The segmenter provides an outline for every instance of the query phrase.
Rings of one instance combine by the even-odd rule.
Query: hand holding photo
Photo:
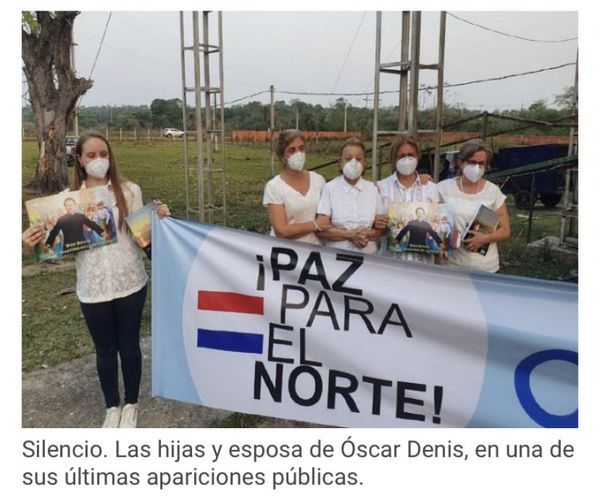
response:
[[[35,246],[35,253],[38,261],[57,259],[66,254],[73,253],[113,243],[117,241],[117,232],[113,215],[111,198],[106,185],[77,191],[65,191],[55,195],[33,199],[26,202],[26,208],[29,220],[31,226],[41,226],[45,233],[43,241]]]
[[[153,200],[146,204],[140,209],[126,217],[125,220],[135,240],[141,248],[145,248],[151,244],[151,211],[157,211],[157,201]]]
[[[412,252],[432,254],[438,254],[449,251],[453,248],[454,232],[454,213],[451,205],[425,202],[390,202],[388,212],[388,223],[387,244],[388,250],[395,252]]]

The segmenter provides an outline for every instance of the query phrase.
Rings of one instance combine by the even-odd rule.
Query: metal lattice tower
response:
[[[416,137],[423,133],[434,134],[436,143],[433,175],[435,180],[439,179],[440,165],[440,148],[442,132],[443,106],[443,80],[445,40],[446,12],[440,12],[438,63],[434,64],[420,64],[421,12],[402,11],[401,40],[401,60],[397,62],[381,63],[381,27],[382,13],[378,10],[376,21],[376,40],[373,127],[373,149],[372,162],[373,178],[376,182],[379,178],[378,139],[380,135],[401,134],[410,134]],[[380,86],[380,73],[391,73],[400,75],[399,90],[399,103],[398,130],[392,131],[388,130],[384,131],[378,129]],[[432,130],[419,129],[417,115],[418,110],[419,78],[420,70],[437,70],[436,128]]]
[[[199,12],[193,11],[191,17],[191,26],[193,34],[193,43],[186,46],[185,29],[186,13],[180,11],[180,29],[183,115],[186,216],[189,220],[194,214],[200,222],[226,224],[226,199],[224,133],[223,53],[222,30],[222,13],[218,12],[217,44],[209,42],[209,22],[211,11],[202,11],[202,28],[200,28]],[[189,92],[194,94],[193,130],[189,130],[188,97]],[[191,53],[193,57],[193,83],[188,85],[186,53]],[[192,143],[195,143],[195,166],[189,163],[194,159]],[[217,74],[217,78],[211,73],[211,61]],[[190,140],[193,132],[196,141]]]

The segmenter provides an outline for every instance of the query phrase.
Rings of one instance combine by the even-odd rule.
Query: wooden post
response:
[[[530,190],[530,205],[528,222],[527,243],[531,243],[532,227],[532,222],[536,195],[535,188],[535,174],[532,175]]]
[[[400,67],[399,104],[399,131],[405,131],[407,128],[407,121],[408,111],[407,107],[408,103],[408,84],[409,70],[402,65]],[[403,10],[402,15],[401,51],[400,59],[401,63],[408,61],[409,57],[410,31],[410,12]]]
[[[441,168],[441,145],[443,129],[443,107],[444,109],[443,98],[444,70],[445,58],[445,42],[446,20],[446,13],[444,10],[440,15],[439,42],[438,52],[437,85],[438,83],[436,105],[436,137],[434,163],[433,173],[434,181],[438,182]]]
[[[380,76],[381,50],[381,35],[382,13],[381,11],[376,11],[376,32],[375,55],[374,82],[373,120],[372,149],[372,179],[374,183],[379,179],[378,162],[378,130],[379,108]]]
[[[488,129],[488,112],[484,110],[482,118],[482,124],[481,139],[486,141]]]
[[[271,106],[270,111],[270,135],[271,157],[271,177],[275,176],[274,175],[274,165],[275,161],[274,136],[275,116],[274,101],[274,87],[272,84],[270,87]]]
[[[346,100],[344,107],[344,121],[343,130],[345,134],[347,131],[347,111],[348,103]]]
[[[410,79],[410,90],[408,108],[408,129],[410,134],[417,138],[418,122],[417,124],[418,110],[419,80],[420,50],[421,28],[421,11],[412,11],[411,28],[411,56]]]

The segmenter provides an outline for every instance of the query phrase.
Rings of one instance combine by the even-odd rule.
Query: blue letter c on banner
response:
[[[577,352],[561,349],[551,349],[531,354],[520,362],[515,371],[515,378],[514,378],[516,394],[523,408],[530,417],[541,426],[552,428],[574,428],[578,426],[578,409],[567,415],[556,415],[549,413],[542,408],[534,398],[531,388],[530,377],[534,369],[541,364],[553,360],[560,360],[569,362],[576,365],[578,364],[578,356]]]

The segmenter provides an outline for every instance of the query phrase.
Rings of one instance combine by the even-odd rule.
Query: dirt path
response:
[[[100,427],[104,417],[104,406],[95,367],[95,354],[91,355],[51,368],[37,370],[22,376],[22,427],[27,428],[69,428]],[[147,337],[141,340],[143,360],[142,384],[140,390],[138,427],[143,428],[198,428],[228,426],[228,418],[236,415],[232,412],[189,404],[171,400],[151,397],[151,338]],[[254,427],[317,427],[317,425],[273,418],[258,418]]]

